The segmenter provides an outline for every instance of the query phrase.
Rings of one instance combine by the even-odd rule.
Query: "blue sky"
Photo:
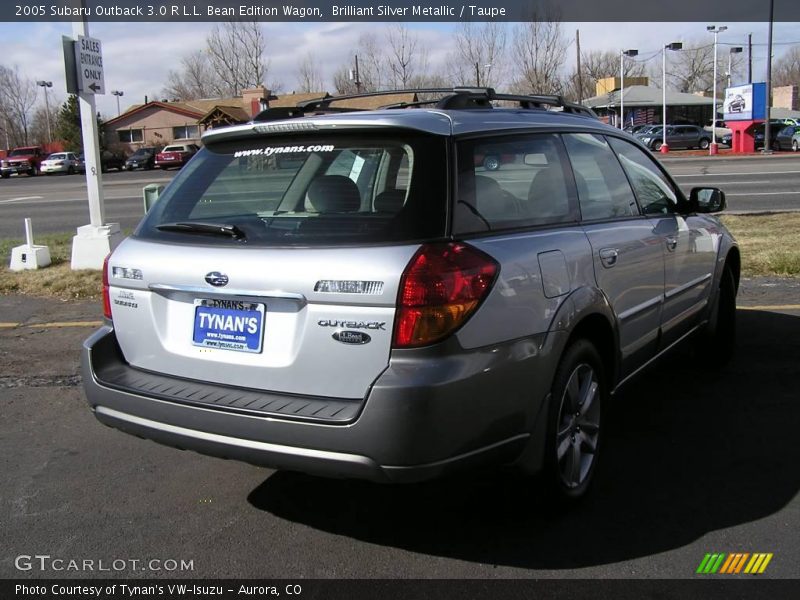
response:
[[[145,94],[152,98],[158,96],[170,69],[177,67],[181,55],[201,46],[206,32],[214,24],[200,23],[90,23],[90,34],[103,42],[106,89],[123,89],[122,110],[128,105],[142,102]],[[269,80],[282,83],[284,91],[291,91],[296,84],[295,73],[298,60],[309,52],[315,55],[327,80],[326,88],[333,89],[330,78],[335,68],[351,58],[350,53],[361,33],[381,29],[384,24],[366,23],[325,23],[312,25],[303,23],[265,23],[263,27],[267,35],[267,49],[271,62]],[[61,35],[71,35],[71,25],[67,23],[3,23],[0,28],[4,51],[0,63],[10,67],[16,65],[29,77],[54,81],[53,97],[60,102],[65,96]],[[571,40],[580,28],[582,51],[630,48],[638,48],[643,56],[657,52],[660,47],[671,41],[713,40],[705,30],[707,23],[563,23],[563,32]],[[765,68],[767,25],[763,23],[727,23],[729,30],[720,36],[720,43],[740,45],[746,43],[748,33],[753,33],[754,49],[754,79],[763,79]],[[407,23],[429,49],[429,62],[433,70],[442,65],[453,46],[450,35],[456,24]],[[780,23],[775,25],[775,58],[790,47],[789,42],[800,42],[799,23]],[[116,115],[116,98],[110,95],[97,97],[98,110],[106,117]],[[571,45],[569,61],[574,61],[575,47]]]

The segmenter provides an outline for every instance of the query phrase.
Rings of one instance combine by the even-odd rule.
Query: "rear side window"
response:
[[[596,220],[622,218],[639,215],[635,197],[628,181],[615,155],[603,137],[592,134],[566,134],[564,139],[572,166],[578,191],[582,220]]]
[[[672,186],[664,174],[647,154],[629,142],[611,137],[608,141],[616,153],[634,189],[639,202],[645,215],[673,213],[677,209],[678,198]]]
[[[550,134],[532,134],[523,136],[507,136],[501,139],[461,141],[458,146],[458,193],[454,213],[454,233],[472,233],[578,221],[577,202],[571,184],[566,155],[560,137]]]
[[[389,136],[368,136],[343,133],[328,137],[254,138],[244,141],[211,144],[200,150],[167,189],[137,230],[136,236],[173,242],[277,246],[290,245],[329,246],[412,241],[444,237],[447,209],[447,147],[445,138],[403,132]],[[210,232],[207,224],[235,227],[238,239]]]

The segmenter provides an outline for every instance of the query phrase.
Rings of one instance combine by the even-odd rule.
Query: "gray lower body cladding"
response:
[[[454,352],[455,339],[445,343],[450,347],[394,351],[389,366],[373,384],[359,412],[349,421],[310,420],[277,414],[258,414],[151,395],[136,387],[125,388],[118,379],[112,384],[102,379],[108,376],[108,343],[116,344],[112,327],[103,327],[84,342],[82,365],[85,394],[97,418],[105,424],[134,435],[174,447],[273,468],[293,470],[334,477],[350,477],[387,482],[408,482],[433,478],[455,469],[487,464],[512,462],[540,439],[530,439],[545,400],[566,334],[557,332],[484,348]]]

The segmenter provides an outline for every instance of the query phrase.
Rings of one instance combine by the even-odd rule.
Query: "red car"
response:
[[[194,144],[179,144],[177,145],[169,145],[156,155],[155,162],[155,166],[162,169],[179,168],[185,164],[199,151],[199,147]]]
[[[40,146],[14,148],[10,151],[6,158],[0,161],[0,176],[7,179],[12,174],[20,174],[25,173],[31,176],[37,175],[40,171],[41,162],[46,159],[47,155]]]

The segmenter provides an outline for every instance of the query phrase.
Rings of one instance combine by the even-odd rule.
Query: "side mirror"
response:
[[[712,188],[693,188],[690,193],[690,206],[693,212],[702,213],[714,213],[723,211],[726,207],[726,202],[725,193],[721,190],[717,188]]]
[[[143,187],[143,196],[144,212],[146,215],[158,199],[164,188],[164,186],[156,184],[149,184]]]

